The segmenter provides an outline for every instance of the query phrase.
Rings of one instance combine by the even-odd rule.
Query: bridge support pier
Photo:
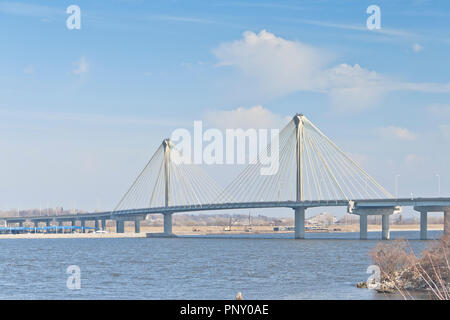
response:
[[[102,230],[105,231],[106,229],[106,219],[102,219]]]
[[[19,227],[21,227],[22,229],[23,225],[23,222],[21,222],[23,221],[19,222]]]
[[[96,231],[99,230],[99,220],[97,219],[95,219],[95,227]]]
[[[423,240],[427,240],[427,219],[428,213],[425,211],[421,211],[420,214],[420,239]]]
[[[450,207],[448,206],[434,206],[430,205],[428,206],[416,206],[415,205],[414,210],[420,212],[421,214],[421,219],[420,224],[421,228],[420,233],[420,238],[423,240],[427,239],[427,213],[430,212],[443,212],[444,214],[444,234],[450,234]]]
[[[363,240],[367,240],[368,238],[368,223],[367,214],[365,213],[361,213],[360,216],[360,239]]]
[[[446,212],[445,210],[444,213],[444,234],[449,235],[450,233],[450,208],[447,208]]]
[[[383,214],[382,217],[382,240],[389,240],[390,238],[390,214]]]
[[[303,207],[297,207],[299,208],[294,208],[295,216],[295,239],[304,239],[305,237],[305,213],[306,209]]]
[[[83,218],[81,221],[82,233],[85,233],[86,232],[85,227],[85,221]]]
[[[360,216],[360,239],[367,239],[368,235],[367,228],[368,230],[367,222],[368,220],[367,215],[382,215],[382,240],[390,240],[390,215],[401,212],[401,207],[396,206],[394,207],[373,207],[375,206],[367,207],[358,206],[356,207],[351,204],[348,208],[348,213],[356,214]]]
[[[164,213],[164,235],[168,236],[172,236],[172,213]]]
[[[116,233],[124,233],[124,221],[122,220],[116,220]]]
[[[134,223],[135,229],[135,233],[140,233],[140,223],[141,219],[135,219]]]

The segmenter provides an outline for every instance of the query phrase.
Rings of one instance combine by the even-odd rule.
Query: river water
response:
[[[244,299],[384,299],[388,297],[366,289],[355,288],[356,283],[368,279],[366,271],[371,262],[368,253],[379,241],[380,232],[371,232],[367,241],[358,241],[359,233],[307,234],[306,240],[294,240],[292,234],[229,236],[182,237],[174,239],[153,238],[57,239],[0,239],[0,299],[234,299],[237,292],[242,292]],[[408,238],[414,250],[418,252],[430,242],[417,240],[418,232],[391,232],[391,238]],[[76,265],[80,267],[81,286],[79,290],[68,289],[66,282],[69,276],[66,272],[69,265]],[[437,238],[441,232],[429,231],[429,238]]]

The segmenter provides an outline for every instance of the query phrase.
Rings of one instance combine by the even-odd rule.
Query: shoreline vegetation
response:
[[[444,235],[438,240],[433,240],[418,256],[413,250],[408,241],[403,239],[395,240],[390,243],[381,242],[369,253],[372,259],[374,265],[379,267],[379,279],[365,282],[361,282],[357,284],[357,288],[368,288],[373,289],[380,293],[399,294],[405,299],[415,299],[416,296],[426,294],[433,299],[442,300],[450,300],[450,235]]]

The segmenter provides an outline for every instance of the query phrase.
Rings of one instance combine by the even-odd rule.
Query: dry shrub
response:
[[[381,272],[381,281],[390,281],[396,277],[400,273],[407,269],[416,262],[415,256],[411,255],[409,248],[409,243],[405,240],[396,240],[391,243],[380,242],[370,253],[373,263],[379,267]]]
[[[418,277],[415,278],[416,284],[420,289],[426,289],[431,290],[438,299],[450,300],[450,296],[449,292],[450,288],[450,239],[449,235],[444,235],[439,241],[435,241],[427,248],[423,251],[421,257],[414,266],[413,268]]]
[[[417,258],[407,240],[397,240],[391,243],[380,243],[370,252],[373,262],[380,268],[380,272],[382,288],[394,289],[402,294],[406,298],[408,294],[405,290],[409,289],[418,290],[427,290],[432,292],[437,299],[450,299],[449,288],[450,290],[450,239],[448,235],[443,237],[438,241],[433,241]]]

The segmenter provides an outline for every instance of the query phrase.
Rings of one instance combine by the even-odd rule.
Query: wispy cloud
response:
[[[31,65],[29,65],[25,67],[23,71],[26,74],[30,74],[34,73],[34,67]]]
[[[279,129],[283,128],[290,119],[287,118],[274,113],[260,105],[249,108],[242,108],[242,107],[232,110],[209,111],[205,114],[206,122],[211,125],[222,129],[235,128],[240,128],[244,129],[255,128],[255,129],[262,128],[266,129],[271,128],[275,128]]]
[[[41,17],[47,17],[57,15],[65,15],[65,8],[58,8],[41,5],[23,3],[19,2],[0,2],[0,12],[7,14],[24,16]]]
[[[432,104],[427,107],[427,110],[433,115],[440,118],[447,118],[447,116],[450,120],[450,104]]]
[[[178,22],[195,23],[199,23],[206,24],[215,23],[215,21],[207,19],[192,17],[177,16],[167,15],[151,15],[148,19],[155,20],[165,21],[174,22]]]
[[[387,127],[382,127],[377,129],[376,131],[378,134],[380,136],[387,139],[391,139],[393,138],[399,140],[408,141],[412,141],[416,140],[416,134],[415,134],[408,129],[401,127],[389,126]]]
[[[74,74],[79,75],[84,74],[89,72],[89,65],[84,56],[82,56],[79,60],[72,63],[73,66],[73,70],[72,70]]]
[[[417,43],[414,43],[412,47],[413,51],[417,53],[423,50],[424,49],[423,46]]]
[[[6,108],[0,108],[0,114],[3,119],[10,118],[26,120],[34,120],[54,122],[77,123],[82,122],[87,124],[100,125],[127,126],[129,125],[136,126],[134,125],[155,126],[182,126],[191,125],[191,123],[183,120],[178,120],[149,117],[140,117],[98,114],[78,113],[50,112],[23,111],[19,110],[13,110]]]
[[[292,10],[304,10],[305,8],[306,7],[292,5],[288,5],[279,3],[273,3],[251,2],[232,2],[226,1],[228,2],[220,3],[216,3],[213,5],[220,6],[225,6],[244,7],[263,8],[267,8],[272,9],[274,8]]]
[[[372,34],[377,34],[393,36],[402,37],[413,37],[418,36],[412,33],[407,31],[389,28],[382,27],[381,29],[368,30],[368,29],[365,25],[349,24],[337,23],[325,21],[318,20],[302,19],[284,19],[282,20],[297,22],[304,24],[322,27],[340,29],[366,32]]]

